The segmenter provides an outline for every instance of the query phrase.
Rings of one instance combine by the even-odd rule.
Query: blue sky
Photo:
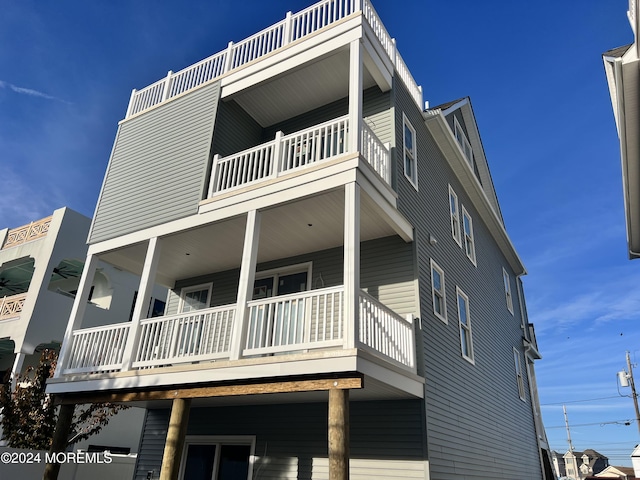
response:
[[[564,452],[567,447],[561,404],[566,403],[576,449],[593,448],[610,457],[612,464],[630,464],[628,455],[640,438],[636,427],[614,423],[634,418],[631,398],[619,396],[615,373],[625,367],[625,350],[640,361],[640,295],[640,262],[627,260],[618,143],[601,57],[604,51],[633,41],[626,15],[627,0],[538,1],[458,0],[403,1],[374,0],[374,4],[431,106],[467,95],[471,98],[508,231],[530,274],[524,279],[530,320],[535,323],[543,359],[536,364],[543,416],[552,448]],[[63,0],[57,2],[0,0],[0,227],[16,227],[45,216],[63,205],[92,216],[119,119],[123,118],[132,88],[140,88],[223,49],[230,40],[238,41],[282,19],[287,10],[299,11],[311,1],[283,0],[278,2],[211,0],[189,1],[155,0],[95,2]]]

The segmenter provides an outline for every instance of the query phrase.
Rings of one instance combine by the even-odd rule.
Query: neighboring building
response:
[[[639,17],[638,0],[629,0],[629,9],[627,13],[635,39],[632,44],[616,48],[604,53],[603,58],[620,144],[622,167],[624,202],[626,217],[628,252],[631,259],[640,257],[640,106],[638,98],[640,92],[638,27]]]
[[[604,479],[627,480],[636,480],[636,476],[634,474],[634,469],[631,467],[613,466],[609,466],[597,474],[589,477],[584,480],[600,480]]]
[[[31,366],[37,366],[43,349],[59,350],[82,273],[87,250],[86,240],[90,225],[90,219],[68,208],[60,208],[48,217],[17,228],[0,230],[0,372],[10,371],[14,378]],[[86,326],[105,325],[129,316],[135,290],[140,281],[132,275],[115,269],[107,264],[100,264],[93,278],[86,307]],[[106,445],[137,452],[139,433],[133,427],[127,435],[111,433],[107,427],[101,437],[92,437],[76,446],[87,448],[91,444]],[[129,425],[136,423],[141,426],[144,412],[138,409],[124,411],[114,422]],[[166,290],[157,289],[154,294],[162,304],[166,298]]]
[[[569,451],[565,453],[564,458],[566,473],[566,477],[576,480],[584,480],[585,478],[599,473],[609,466],[607,457],[592,449],[588,449],[582,452],[578,451]]]
[[[240,478],[269,479],[300,478],[345,478],[347,467],[353,479],[542,479],[551,466],[539,410],[533,362],[540,357],[524,303],[521,276],[526,272],[507,234],[468,97],[423,112],[423,95],[368,0],[320,2],[205,60],[133,94],[126,115],[119,127],[90,232],[88,255],[54,379],[47,388],[64,404],[94,401],[128,401],[148,407],[135,479],[158,478],[161,467],[167,478],[224,479],[231,468]],[[85,307],[98,261],[141,276],[132,320],[85,329]],[[171,289],[164,317],[147,318],[151,288],[157,284]]]
[[[559,453],[556,451],[551,451],[551,458],[554,471],[557,478],[566,477],[566,471],[564,455]]]

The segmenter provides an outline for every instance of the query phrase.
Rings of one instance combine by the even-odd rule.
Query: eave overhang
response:
[[[639,64],[635,48],[628,48],[619,56],[603,55],[603,59],[619,138],[623,187],[623,194],[626,223],[628,254],[630,259],[639,258],[640,252],[640,87]]]
[[[436,110],[431,110],[424,113],[425,123],[458,179],[476,207],[488,229],[512,268],[517,275],[526,274],[526,270],[511,241],[506,231],[500,215],[494,208],[491,202],[469,166],[454,137],[442,111]]]

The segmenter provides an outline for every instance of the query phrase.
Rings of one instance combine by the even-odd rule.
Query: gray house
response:
[[[542,479],[551,467],[540,417],[533,364],[539,357],[533,328],[527,319],[521,282],[525,270],[507,234],[468,97],[424,111],[421,91],[369,0],[322,1],[198,63],[132,94],[126,116],[120,123],[89,237],[89,251],[55,377],[48,388],[63,405],[91,401],[126,401],[148,408],[135,478],[228,479],[454,479]],[[85,329],[83,309],[97,260],[141,276],[131,320]],[[162,317],[146,318],[150,288],[157,283],[172,290]]]

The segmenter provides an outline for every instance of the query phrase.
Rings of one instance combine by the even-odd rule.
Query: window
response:
[[[451,222],[451,230],[453,238],[459,246],[462,246],[461,239],[461,232],[459,214],[459,209],[458,198],[456,194],[449,184],[449,199]]]
[[[511,284],[510,277],[506,270],[503,267],[503,280],[505,292],[506,302],[507,307],[512,316],[514,312],[513,307],[513,300],[511,290]]]
[[[514,362],[516,375],[517,383],[519,398],[524,401],[525,399],[525,392],[523,372],[522,366],[522,362],[520,354],[514,346],[513,350],[514,356]]]
[[[473,228],[472,218],[471,217],[463,206],[462,208],[463,218],[464,243],[465,251],[467,256],[475,266],[476,263],[475,248]]]
[[[464,292],[457,287],[457,299],[458,313],[460,332],[461,351],[463,358],[474,364],[471,321],[468,298]]]
[[[431,259],[432,294],[432,297],[434,314],[447,324],[446,305],[445,284],[444,273],[442,269]]]
[[[248,480],[252,468],[255,443],[255,438],[246,436],[235,437],[186,436],[180,475],[179,478],[186,480]]]
[[[404,168],[404,174],[417,190],[417,160],[415,138],[415,130],[409,122],[405,115],[403,113],[403,146]]]
[[[183,313],[206,308],[210,306],[212,283],[197,285],[183,288],[180,295],[180,304],[179,311]]]
[[[472,148],[468,139],[457,118],[454,115],[454,132],[456,139],[462,150],[465,156],[467,161],[473,170],[473,153]]]
[[[311,276],[312,262],[261,272],[257,272],[255,281],[252,299],[255,300],[270,297],[305,291],[309,289],[309,284],[308,280]]]

